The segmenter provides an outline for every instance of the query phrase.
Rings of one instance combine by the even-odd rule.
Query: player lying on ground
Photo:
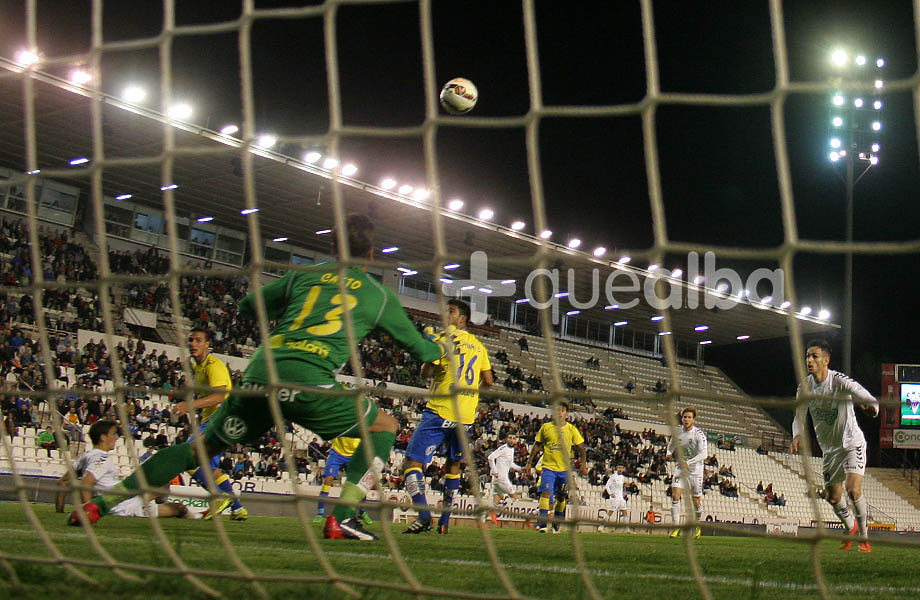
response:
[[[549,506],[554,502],[554,517],[561,519],[565,517],[568,489],[568,471],[565,458],[566,451],[571,458],[571,449],[574,445],[579,455],[582,476],[587,476],[588,472],[587,459],[583,436],[575,425],[566,421],[569,407],[568,403],[564,401],[558,404],[559,418],[564,423],[561,434],[554,420],[550,420],[543,424],[536,436],[526,466],[529,471],[537,455],[542,452],[543,469],[539,481],[540,498],[539,503],[539,515],[543,520],[548,516]],[[545,520],[538,521],[537,532],[546,533],[547,529]],[[554,523],[552,527],[553,533],[560,533],[559,523]]]
[[[108,490],[117,485],[119,480],[116,462],[109,453],[114,449],[120,436],[118,423],[108,420],[101,420],[94,423],[90,428],[89,434],[93,447],[72,464],[80,483],[85,489],[80,490],[81,502],[89,502],[93,494],[91,489]],[[124,497],[111,508],[110,513],[117,516],[138,517],[183,517],[189,512],[184,504],[170,502],[159,504],[153,501],[145,503],[141,495],[128,498]],[[56,496],[56,511],[63,513],[68,491],[59,491]],[[67,470],[57,483],[62,488],[70,485],[71,471]]]
[[[687,467],[686,473],[678,462],[673,475],[671,487],[672,494],[671,515],[675,527],[668,535],[673,538],[680,536],[681,503],[682,491],[689,486],[697,522],[702,519],[701,503],[703,492],[704,461],[708,455],[708,443],[706,433],[695,425],[697,410],[693,407],[686,407],[680,412],[681,428],[676,437],[672,437],[668,444],[666,460],[677,462],[677,451],[683,454]],[[701,538],[701,527],[695,527],[693,535],[694,539]]]
[[[454,362],[445,356],[422,366],[422,377],[433,377],[429,400],[416,429],[410,439],[402,469],[407,492],[412,498],[414,504],[427,505],[423,467],[431,461],[436,449],[443,444],[447,454],[443,510],[439,518],[438,533],[447,534],[453,499],[460,487],[460,469],[464,456],[458,429],[463,426],[467,432],[471,429],[478,408],[480,386],[490,387],[494,381],[487,351],[476,336],[466,330],[471,317],[470,305],[460,300],[452,299],[448,301],[448,330],[439,335],[430,334],[439,341],[449,335],[452,344],[442,343],[454,353]],[[427,510],[420,510],[417,519],[403,533],[416,534],[431,530],[431,513]],[[456,391],[456,403],[453,395]]]
[[[271,353],[281,382],[332,390],[343,390],[334,373],[349,359],[349,343],[342,318],[345,305],[350,308],[356,344],[376,326],[385,330],[417,359],[429,363],[441,357],[439,345],[423,338],[407,316],[393,290],[386,288],[358,267],[345,268],[347,295],[340,293],[338,265],[330,261],[306,272],[290,271],[281,278],[249,294],[239,304],[240,315],[256,317],[256,293],[264,300],[268,320],[277,322],[270,335]],[[344,485],[340,499],[360,503],[377,479],[395,441],[399,423],[387,413],[380,411],[373,400],[360,396],[357,409],[353,395],[330,396],[282,388],[276,392],[283,418],[298,424],[327,439],[360,435],[360,417],[367,425],[371,435],[356,448],[350,466],[354,477]],[[274,425],[267,395],[241,396],[233,392],[207,424],[203,437],[207,456],[212,456],[235,444],[251,444]],[[164,486],[174,475],[197,466],[197,454],[189,443],[167,447],[141,466],[149,485],[156,487]],[[324,534],[326,538],[377,539],[354,518],[354,507],[340,504],[326,520]],[[346,224],[351,257],[373,259],[373,223],[365,216],[350,216]],[[240,389],[259,392],[269,383],[265,346],[259,345],[244,373]],[[82,506],[91,523],[107,513],[123,496],[103,493]],[[114,489],[137,494],[140,489],[136,472]],[[372,462],[368,464],[364,444],[370,442]]]
[[[864,435],[857,422],[853,400],[859,401],[862,411],[874,417],[878,415],[878,401],[862,385],[839,372],[828,369],[832,349],[826,340],[815,340],[808,343],[806,354],[806,366],[808,374],[797,390],[797,398],[806,393],[819,396],[798,407],[793,424],[793,438],[790,449],[792,455],[798,452],[804,425],[808,422],[804,413],[810,413],[814,424],[816,437],[823,454],[823,474],[827,500],[850,536],[859,533],[858,551],[871,552],[867,528],[868,504],[862,493],[862,488],[867,458],[867,445]],[[856,515],[855,523],[841,490],[845,487]],[[851,546],[851,541],[844,541],[840,548],[847,551]]]

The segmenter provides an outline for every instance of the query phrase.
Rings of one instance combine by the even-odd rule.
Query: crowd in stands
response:
[[[756,489],[758,494],[764,497],[764,502],[769,506],[786,506],[786,501],[784,495],[774,491],[774,487],[772,482],[765,487],[762,480],[760,481]]]

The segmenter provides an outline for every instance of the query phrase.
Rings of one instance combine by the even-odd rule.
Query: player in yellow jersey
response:
[[[466,330],[471,317],[469,304],[453,298],[448,303],[448,329],[440,335],[429,334],[435,341],[448,337],[453,341],[454,365],[447,355],[423,366],[422,377],[433,377],[429,400],[418,425],[409,442],[403,467],[406,490],[416,505],[427,505],[423,469],[431,460],[436,449],[444,443],[447,455],[447,472],[445,476],[444,508],[439,519],[438,533],[447,534],[452,503],[459,489],[461,461],[464,457],[457,429],[462,426],[469,431],[477,413],[480,387],[492,386],[494,379],[487,351],[476,336]],[[403,533],[416,534],[431,530],[431,515],[429,510],[420,510],[418,517]]]
[[[332,448],[327,456],[323,474],[323,479],[320,497],[328,497],[333,483],[341,470],[346,469],[361,441],[361,438],[337,437],[332,441]],[[313,522],[317,524],[325,523],[325,501],[319,501],[317,509],[317,514]],[[367,525],[373,524],[372,520],[363,509],[359,509],[357,516]]]
[[[539,516],[544,519],[547,517],[550,504],[555,500],[554,513],[555,518],[564,518],[567,499],[567,487],[568,471],[565,459],[565,451],[571,456],[571,450],[574,445],[581,462],[581,473],[586,476],[588,472],[587,459],[583,436],[575,425],[566,421],[568,414],[568,402],[559,402],[559,416],[564,425],[561,429],[561,433],[554,420],[546,421],[537,434],[525,468],[530,469],[537,455],[542,451],[543,470],[540,478],[539,488],[541,495],[539,502]],[[541,519],[536,530],[541,533],[546,533],[546,521]],[[552,528],[554,533],[559,533],[559,525],[555,522]]]
[[[176,405],[174,414],[179,417],[191,410],[201,409],[199,434],[203,432],[208,419],[218,410],[219,406],[227,397],[232,388],[232,384],[228,368],[223,362],[211,353],[210,333],[206,328],[196,327],[191,330],[188,339],[189,352],[192,358],[193,371],[197,385],[215,388],[212,392],[205,395],[198,395],[192,403],[181,402]],[[233,491],[229,476],[219,469],[222,453],[211,457],[210,465],[215,483],[227,496],[215,501],[214,510],[205,511],[202,518],[207,520],[220,513],[230,506],[232,520],[245,521],[248,517],[248,511],[240,504]],[[207,482],[201,467],[190,473],[203,487],[207,488]]]

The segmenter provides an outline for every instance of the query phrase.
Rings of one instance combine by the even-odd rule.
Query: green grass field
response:
[[[142,583],[123,581],[108,568],[78,567],[98,583],[84,584],[57,565],[20,561],[12,557],[51,558],[17,502],[3,502],[0,515],[0,552],[15,572],[18,583],[0,559],[0,598],[117,598],[142,596],[146,599],[207,597],[173,573],[139,573]],[[715,598],[814,598],[818,596],[811,564],[811,544],[785,540],[706,536],[693,543],[709,588]],[[601,597],[656,598],[693,598],[702,596],[691,575],[683,539],[673,540],[660,536],[583,533],[580,538],[589,574]],[[421,585],[443,590],[469,592],[491,597],[506,595],[491,565],[478,528],[454,527],[449,535],[396,536],[401,555]],[[501,560],[520,595],[539,598],[590,598],[576,565],[570,534],[538,534],[532,530],[491,530]],[[838,551],[836,542],[826,541],[820,544],[821,563],[833,598],[920,598],[920,579],[915,568],[918,550],[876,544],[871,555]],[[243,523],[225,521],[230,538],[245,564],[259,575],[305,577],[324,575],[297,519],[257,517]],[[95,528],[105,549],[122,562],[170,569],[171,564],[144,519],[104,518]],[[384,542],[321,541],[321,546],[337,573],[370,581],[403,584]],[[166,519],[159,521],[176,551],[189,567],[212,571],[238,572],[217,541],[214,523]],[[99,559],[81,529],[65,526],[64,517],[45,505],[34,505],[40,521],[65,557],[93,561]],[[347,596],[327,583],[264,581],[264,586],[272,598],[338,598]],[[244,581],[204,575],[201,579],[228,598],[256,597],[253,587]],[[365,598],[400,598],[411,595],[403,591],[357,585],[354,589]],[[370,528],[380,533],[379,523]],[[320,527],[311,525],[320,537]],[[397,535],[402,526],[392,526]]]

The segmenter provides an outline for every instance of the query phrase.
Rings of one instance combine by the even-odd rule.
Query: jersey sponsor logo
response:
[[[284,345],[292,349],[315,354],[323,358],[328,358],[331,349],[326,345],[312,340],[296,340],[284,342]]]
[[[222,428],[227,437],[231,439],[241,439],[247,433],[247,427],[245,423],[241,418],[234,416],[229,416],[224,422]]]
[[[295,400],[297,394],[301,392],[295,389],[287,388],[280,388],[277,393],[277,395],[279,402],[290,402]],[[252,382],[243,382],[238,386],[240,389],[247,390],[257,391],[266,389],[263,384]]]

